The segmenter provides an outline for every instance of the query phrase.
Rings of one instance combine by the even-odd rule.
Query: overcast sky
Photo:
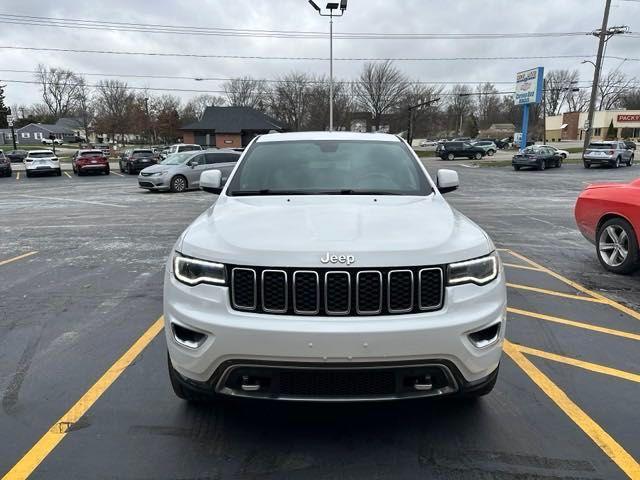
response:
[[[420,33],[485,33],[590,31],[600,26],[605,0],[491,0],[484,2],[473,0],[446,1],[426,0],[350,0],[346,16],[335,20],[333,32]],[[31,15],[61,18],[210,27],[310,31],[328,31],[328,20],[318,16],[305,0],[212,0],[195,2],[112,0],[99,2],[3,0],[0,14]],[[230,38],[226,37],[107,31],[16,25],[0,20],[0,46],[19,46],[242,55],[328,57],[328,39]],[[0,69],[34,70],[38,63],[98,74],[123,74],[176,75],[192,77],[230,77],[247,75],[270,79],[292,70],[318,74],[328,73],[328,61],[319,61],[177,58],[9,50],[1,49]],[[569,55],[595,54],[598,40],[590,35],[581,37],[483,40],[334,40],[334,57],[443,57]],[[397,66],[413,79],[438,82],[477,81],[512,82],[517,71],[541,65],[547,70],[557,68],[578,68],[583,81],[591,77],[594,68],[575,59],[397,62]],[[161,79],[123,79],[133,86],[211,90],[221,90],[222,82]],[[632,31],[639,31],[640,1],[613,0],[609,25],[628,24]],[[29,104],[41,101],[38,86],[7,82],[6,104]],[[606,55],[639,58],[640,39],[617,36],[610,43]],[[335,61],[334,72],[337,77],[348,79],[356,77],[364,62],[358,61]],[[2,80],[33,80],[33,74],[0,71]],[[640,61],[626,61],[620,70],[640,78]],[[617,67],[620,60],[608,59],[604,69]],[[498,85],[499,90],[511,90],[511,85]],[[183,101],[195,94],[179,93]],[[92,77],[87,80],[95,84],[101,77]]]

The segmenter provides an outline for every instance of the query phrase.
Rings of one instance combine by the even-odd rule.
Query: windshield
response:
[[[607,150],[614,149],[617,147],[613,144],[608,143],[606,144],[589,144],[588,148],[590,149]]]
[[[54,157],[56,156],[52,153],[54,152],[30,152],[28,156],[30,158],[49,158]]]
[[[161,164],[166,165],[178,165],[183,164],[191,158],[193,157],[193,153],[189,152],[185,152],[183,153],[178,153],[169,155],[166,159],[161,162]]]
[[[144,150],[146,151],[135,151],[132,153],[132,157],[136,158],[145,157],[149,157],[153,156],[153,152],[149,150]]]
[[[228,195],[291,194],[349,194],[428,195],[433,191],[415,159],[401,142],[354,141],[310,141],[301,141],[256,143],[241,163],[228,188]]]

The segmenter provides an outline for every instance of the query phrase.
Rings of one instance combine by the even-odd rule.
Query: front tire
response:
[[[487,155],[489,156],[493,156],[496,152],[493,150],[491,149],[487,151]]]
[[[171,192],[177,193],[184,192],[187,188],[187,181],[185,177],[181,175],[176,175],[178,176],[173,177],[170,183],[170,188]]]
[[[538,165],[537,169],[541,171],[544,171],[546,168],[546,161],[542,160]]]
[[[639,266],[639,258],[640,254],[638,244],[638,240],[631,224],[622,218],[617,217],[609,220],[602,224],[598,230],[596,237],[596,250],[598,258],[601,264],[605,269],[614,273],[623,274],[629,274],[636,270]]]
[[[473,158],[476,160],[480,160],[482,158],[482,154],[480,152],[476,152]]]
[[[555,165],[556,168],[561,168],[562,166],[563,161],[564,160],[561,159],[557,160],[557,161]]]
[[[620,167],[620,157],[617,157],[615,161],[611,166],[616,169]]]
[[[57,169],[56,174],[56,176],[61,176],[62,172],[61,173],[61,169]]]
[[[629,167],[633,165],[634,161],[634,157],[632,154],[627,163],[627,167],[628,165]]]
[[[513,169],[516,171],[519,171],[521,168],[521,166],[517,165],[513,165]]]
[[[450,153],[446,156],[447,160],[451,161],[455,159],[455,158],[454,154]]]
[[[583,165],[585,169],[589,169],[591,166],[591,164],[589,162],[583,161]]]

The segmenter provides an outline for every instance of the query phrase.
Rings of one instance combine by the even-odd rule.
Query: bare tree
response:
[[[309,105],[307,102],[307,95],[309,92],[309,85],[310,79],[306,74],[293,72],[279,78],[278,81],[272,89],[269,96],[269,108],[274,117],[279,119],[285,123],[288,127],[295,131],[302,130],[308,118],[309,110]]]
[[[377,131],[380,127],[382,116],[397,107],[405,95],[410,85],[405,76],[395,67],[391,61],[386,61],[382,63],[366,63],[363,68],[358,80],[354,86],[354,91],[358,104],[365,110],[371,113],[373,117],[373,123]]]
[[[187,102],[180,112],[180,119],[183,124],[194,122],[200,119],[202,116],[207,106],[222,106],[226,103],[224,97],[207,94],[202,94],[194,97]]]
[[[600,80],[598,87],[598,97],[599,101],[598,106],[598,110],[609,110],[619,105],[623,96],[636,80],[636,79],[628,77],[617,69],[610,72]]]
[[[450,126],[453,123],[455,131],[462,133],[464,125],[464,118],[470,115],[473,110],[473,94],[472,90],[468,85],[459,84],[452,87],[450,91],[449,106],[450,117],[452,117],[453,122],[449,122]]]
[[[44,103],[53,117],[57,119],[68,115],[75,107],[80,86],[79,83],[80,79],[72,71],[63,69],[53,68],[48,68],[40,63],[37,68],[36,78],[40,84],[42,89],[42,95]]]
[[[572,89],[580,78],[577,70],[560,69],[558,70],[550,70],[545,77],[545,85],[544,89],[545,101],[545,112],[546,116],[552,116],[560,113],[567,103]]]
[[[180,134],[180,118],[179,113],[180,103],[180,99],[172,95],[166,94],[153,98],[151,103],[152,119],[155,138],[156,134],[162,141],[168,143],[176,141]]]
[[[576,92],[570,90],[567,94],[567,104],[569,111],[574,112],[579,112],[586,111],[588,107],[590,99],[590,94],[589,90],[585,89],[580,89]]]
[[[329,123],[329,83],[327,78],[323,76],[317,77],[310,77],[308,85],[305,93],[308,113],[307,118],[303,126],[303,130],[324,130],[328,129]],[[334,128],[337,130],[348,130],[350,126],[350,117],[352,106],[352,97],[350,94],[348,83],[335,81],[334,86],[333,112],[334,118]]]
[[[264,81],[254,79],[251,77],[247,76],[230,80],[225,83],[223,87],[226,96],[227,102],[230,106],[237,106],[263,109],[263,98],[267,88]]]
[[[79,76],[78,81],[79,86],[76,94],[75,107],[75,114],[81,121],[84,132],[84,138],[89,139],[89,126],[94,117],[95,111],[95,104],[94,104],[91,91],[84,78],[80,77]]]
[[[640,88],[636,88],[628,89],[620,99],[620,106],[626,109],[631,110],[640,109]]]
[[[109,135],[113,139],[116,134],[120,134],[123,138],[130,126],[128,115],[131,111],[135,97],[128,88],[127,83],[119,80],[108,79],[99,81],[97,85],[96,97],[97,115],[96,128]]]
[[[476,98],[476,105],[479,124],[480,128],[487,128],[493,123],[494,123],[499,111],[500,99],[498,92],[494,84],[488,82],[478,85],[476,88],[477,97]]]

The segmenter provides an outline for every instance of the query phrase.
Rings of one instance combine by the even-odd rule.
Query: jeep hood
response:
[[[245,265],[291,267],[331,267],[319,261],[327,253],[341,255],[354,255],[355,261],[350,267],[432,265],[454,262],[486,255],[494,249],[492,242],[477,225],[452,208],[438,194],[425,197],[387,196],[290,196],[232,197],[220,196],[218,202],[196,219],[183,235],[176,248],[185,255],[226,263]]]

